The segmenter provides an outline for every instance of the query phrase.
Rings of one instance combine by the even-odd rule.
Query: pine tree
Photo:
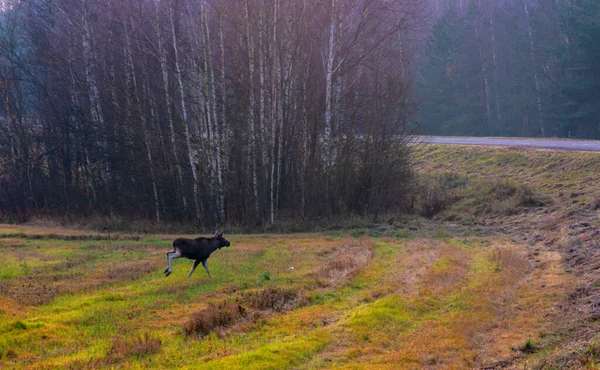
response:
[[[560,127],[563,135],[600,139],[600,3],[595,0],[571,0],[563,2],[559,15],[563,29],[568,37],[568,44],[564,44],[556,51],[565,72],[562,77],[560,85],[561,106]]]

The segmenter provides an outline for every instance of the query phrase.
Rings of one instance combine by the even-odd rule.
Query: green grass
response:
[[[0,241],[5,268],[0,293],[4,303],[0,311],[0,368],[114,368],[238,368],[275,369],[348,367],[353,368],[426,366],[434,360],[452,367],[475,367],[478,352],[503,354],[505,349],[490,338],[484,348],[463,338],[484,334],[502,317],[506,333],[513,333],[515,345],[524,341],[516,332],[538,333],[545,320],[543,308],[529,313],[527,324],[511,320],[494,302],[496,292],[527,290],[525,286],[503,279],[504,268],[498,273],[494,250],[506,247],[506,240],[471,238],[456,239],[446,232],[437,239],[370,237],[361,232],[338,237],[316,234],[290,235],[232,236],[232,247],[217,251],[209,260],[212,280],[199,268],[189,280],[185,277],[192,263],[188,260],[174,260],[174,273],[166,279],[162,272],[166,263],[164,254],[170,244],[158,237],[150,237],[142,241],[106,241],[20,240]],[[196,314],[224,301],[243,306],[245,314],[225,325],[216,324],[207,337],[187,336],[183,327]],[[295,298],[278,310],[263,307],[249,299],[252,295],[276,302],[286,296],[268,292],[292,292]]]
[[[433,213],[434,219],[461,223],[467,225],[486,225],[489,219],[502,219],[506,217],[518,217],[531,212],[544,212],[560,210],[571,216],[594,209],[600,197],[596,184],[600,181],[600,154],[591,152],[569,152],[506,148],[433,145],[419,146],[415,156],[416,167],[424,183],[431,184],[427,186],[421,184],[420,189],[432,188],[435,192],[435,201],[443,207]],[[426,214],[429,209],[431,200],[421,194],[416,207]]]
[[[598,197],[596,176],[600,171],[599,155],[587,153],[562,153],[486,148],[447,147],[430,145],[417,154],[418,170],[434,175],[440,186],[452,190],[452,201],[433,219],[446,220],[451,224],[425,224],[426,239],[394,218],[383,228],[360,222],[347,229],[326,231],[322,234],[256,235],[233,235],[231,247],[217,251],[208,261],[213,279],[209,279],[201,268],[186,280],[192,261],[175,259],[173,275],[164,278],[165,252],[170,249],[170,236],[149,235],[140,240],[68,240],[36,236],[45,231],[20,227],[0,227],[10,238],[0,239],[0,368],[235,368],[270,369],[323,368],[472,368],[515,357],[511,347],[518,348],[531,339],[538,346],[537,332],[554,338],[552,310],[567,296],[573,275],[565,273],[553,252],[539,251],[539,270],[531,270],[526,247],[499,237],[485,237],[469,229],[457,237],[452,222],[478,226],[501,223],[507,218],[517,225],[556,210],[575,213],[584,210]],[[217,320],[207,336],[186,335],[183,328],[194,316],[225,303],[242,306],[245,313],[222,325]],[[582,350],[590,365],[598,363],[598,346]],[[582,247],[583,241],[575,237],[568,240],[568,246]],[[47,235],[71,235],[70,230],[50,230]],[[278,310],[266,307],[278,300],[284,301]],[[276,292],[291,292],[294,300]]]

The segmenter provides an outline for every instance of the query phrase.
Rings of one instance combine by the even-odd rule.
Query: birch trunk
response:
[[[266,8],[265,1],[261,0],[260,4],[259,25],[258,41],[259,43],[258,49],[259,53],[259,85],[259,129],[261,148],[261,174],[264,169],[264,181],[268,181],[269,175],[267,160],[267,146],[268,148],[265,117],[266,110],[265,95],[265,65],[264,61],[265,53],[265,42],[264,37],[266,32],[265,27],[266,17],[265,12]]]
[[[125,47],[126,54],[129,70],[127,74],[127,80],[133,84],[134,96],[143,131],[144,144],[146,149],[152,184],[155,204],[155,209],[156,221],[160,223],[160,203],[152,154],[150,140],[145,113],[141,102],[133,60],[131,41],[126,23],[125,23],[124,28],[126,42]],[[128,93],[128,111],[130,111],[130,96]],[[148,93],[144,93],[144,101],[149,100],[146,98]],[[130,22],[133,28],[133,21],[130,17]],[[144,92],[147,90],[145,84],[143,87]]]
[[[86,81],[88,85],[91,115],[93,123],[99,128],[104,128],[104,119],[101,105],[100,104],[100,100],[99,91],[96,79],[96,69],[91,40],[91,33],[88,21],[87,10],[86,5],[84,5],[83,22],[84,27],[83,38],[83,48],[85,71]]]
[[[167,112],[167,118],[169,126],[172,156],[176,168],[178,179],[177,185],[185,213],[187,210],[187,200],[183,192],[183,174],[177,153],[177,147],[175,133],[174,121],[172,115],[169,92],[169,79],[168,75],[166,51],[164,47],[164,42],[161,30],[160,29],[158,4],[155,2],[155,31],[157,36],[158,46],[159,60],[161,71],[165,101],[165,105]]]
[[[275,203],[275,192],[276,148],[276,138],[279,119],[280,107],[279,103],[278,84],[281,78],[278,61],[277,36],[278,0],[274,0],[273,27],[272,40],[272,44],[271,46],[273,51],[272,56],[273,60],[272,81],[272,94],[271,137],[271,165],[270,188],[270,220],[271,224],[274,224]]]
[[[254,91],[255,59],[255,53],[253,36],[252,36],[249,10],[248,5],[248,0],[245,0],[245,10],[246,32],[248,52],[249,72],[248,78],[249,98],[249,112],[248,123],[250,131],[251,148],[250,152],[251,152],[250,166],[252,174],[252,190],[254,197],[254,205],[256,218],[260,220],[260,211],[258,193],[256,157],[257,159],[257,144],[255,128],[255,104],[256,106]]]
[[[218,127],[218,146],[217,153],[219,162],[218,167],[219,197],[219,212],[222,224],[225,220],[225,200],[224,195],[223,172],[222,165],[221,165],[223,153],[222,147],[223,137],[223,132],[226,132],[227,128],[226,112],[227,106],[225,68],[225,52],[223,28],[224,23],[223,15],[224,9],[221,8],[219,14],[219,35],[221,63],[221,123]]]
[[[305,75],[303,79],[302,112],[302,133],[303,137],[302,146],[303,150],[302,157],[302,177],[300,182],[301,188],[301,206],[302,216],[306,217],[306,192],[308,172],[307,171],[308,149],[308,112],[307,107],[308,87],[307,85],[310,68],[310,62],[306,62],[306,66]]]
[[[209,41],[205,32],[204,31],[204,15],[206,11],[203,0],[200,3],[200,23],[201,45],[203,65],[203,70],[200,79],[202,83],[201,106],[203,111],[203,115],[206,131],[206,139],[204,142],[204,146],[210,149],[206,151],[207,158],[206,162],[209,168],[209,177],[208,181],[210,194],[214,194],[214,180],[216,171],[215,166],[216,162],[214,156],[214,139],[215,135],[214,128],[215,127],[214,122],[213,105],[211,101],[210,74],[208,49]]]
[[[72,66],[73,57],[71,53],[71,49],[69,46],[69,64],[68,64],[71,82],[70,97],[71,103],[73,107],[70,117],[72,127],[78,127],[77,120],[74,111],[78,111],[81,107],[77,94],[75,93],[77,85],[74,72]],[[93,183],[90,179],[90,175],[88,167],[89,165],[89,160],[87,156],[87,151],[86,149],[85,156],[83,176],[83,181],[86,188],[86,193],[88,197],[88,204],[90,205],[97,202],[97,195],[96,190]],[[92,196],[90,198],[90,192]]]
[[[291,108],[290,103],[292,67],[292,14],[288,8],[285,18],[286,19],[284,36],[285,38],[283,43],[285,56],[283,65],[279,64],[278,81],[278,86],[283,89],[283,93],[279,100],[280,104],[279,111],[279,129],[277,159],[277,175],[276,192],[275,201],[276,199],[275,209],[279,211],[280,193],[282,185],[282,178],[283,154],[285,129],[284,125],[290,122],[290,114]]]
[[[218,119],[217,104],[217,98],[213,55],[210,37],[210,30],[208,26],[207,12],[206,7],[204,7],[202,23],[204,24],[204,29],[203,29],[206,41],[204,47],[206,54],[206,60],[208,71],[210,87],[210,109],[212,113],[212,124],[214,156],[214,161],[216,165],[217,191],[218,196],[217,200],[218,216],[218,222],[222,224],[224,217],[222,199],[224,199],[221,154],[221,138]]]
[[[90,27],[88,21],[88,16],[87,1],[84,0],[82,16],[83,30],[82,41],[82,45],[84,60],[85,75],[88,89],[88,93],[90,104],[90,112],[93,125],[99,130],[105,130],[105,125],[103,113],[100,101],[100,97],[96,75],[96,66],[94,57]],[[107,185],[107,177],[111,176],[109,169],[106,154],[104,160],[105,175],[102,169],[98,170],[103,184]],[[98,144],[102,149],[103,153],[108,153],[106,133],[102,139],[97,140]]]
[[[196,221],[199,226],[201,222],[201,217],[199,205],[198,184],[198,177],[196,168],[196,164],[194,160],[192,144],[187,113],[187,109],[185,101],[185,97],[179,60],[178,44],[175,32],[175,28],[173,16],[173,11],[170,4],[167,4],[168,10],[168,14],[171,30],[175,63],[175,72],[180,95],[180,100],[187,148],[189,164],[191,168],[193,179],[193,186],[194,204],[196,215]]]
[[[328,51],[326,63],[326,74],[325,113],[325,125],[323,139],[323,147],[325,164],[328,172],[329,165],[331,165],[330,150],[330,144],[332,129],[332,91],[333,73],[336,45],[336,39],[335,32],[337,27],[336,25],[337,15],[336,17],[337,0],[331,0],[331,11],[329,36]]]

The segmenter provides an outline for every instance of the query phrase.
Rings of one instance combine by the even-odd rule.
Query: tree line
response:
[[[97,213],[165,221],[192,221],[201,226],[229,223],[254,225],[285,220],[353,214],[376,214],[406,207],[411,175],[407,142],[398,138],[409,134],[416,107],[412,86],[411,63],[416,55],[424,8],[418,0],[233,0],[5,0],[0,3],[0,207],[4,219],[24,220],[38,213],[84,215]]]
[[[530,0],[485,0],[465,1],[433,0],[432,8],[436,21],[421,59],[417,84],[422,100],[420,120],[424,132],[432,134],[495,136],[562,137],[600,139],[600,22],[600,2],[593,0],[556,0],[552,1]]]

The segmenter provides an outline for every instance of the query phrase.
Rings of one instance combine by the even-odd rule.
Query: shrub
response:
[[[417,186],[418,207],[420,215],[427,218],[431,218],[439,213],[455,202],[462,198],[459,194],[459,190],[467,185],[468,179],[464,176],[454,173],[443,173],[436,176],[424,176],[419,179]]]
[[[114,338],[111,344],[111,348],[107,357],[115,360],[115,362],[124,357],[133,356],[140,356],[147,355],[158,352],[162,345],[162,343],[160,339],[152,337],[148,332],[130,339],[118,337]]]
[[[268,287],[262,290],[244,293],[238,298],[238,302],[246,305],[251,308],[259,310],[272,310],[278,312],[287,311],[306,304],[307,300],[303,291],[299,291],[290,289],[286,290],[273,287]]]
[[[520,213],[525,208],[540,207],[552,202],[549,197],[535,191],[527,185],[517,183],[512,180],[497,180],[489,182],[482,182],[475,191],[476,196],[473,200],[473,208],[476,215],[486,214],[495,215],[508,216]]]
[[[224,302],[218,305],[211,305],[205,309],[192,315],[189,321],[185,324],[183,329],[185,334],[189,336],[192,335],[205,336],[207,335],[216,328],[222,328],[230,326],[247,315],[246,309],[237,303],[229,302]]]

